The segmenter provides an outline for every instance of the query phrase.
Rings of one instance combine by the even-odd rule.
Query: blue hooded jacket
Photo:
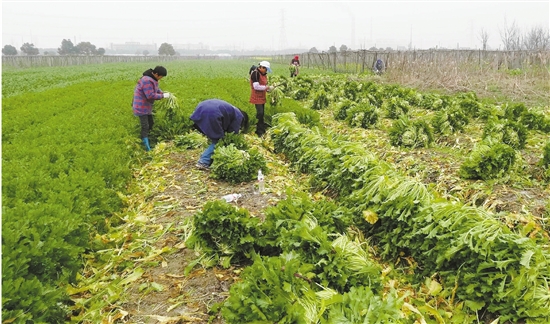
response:
[[[238,134],[244,117],[240,110],[227,102],[219,99],[209,99],[199,103],[190,118],[209,139],[216,140],[223,138],[226,132],[232,132]]]

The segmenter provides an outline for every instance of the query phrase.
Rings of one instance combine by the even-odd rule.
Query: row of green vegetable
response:
[[[123,207],[123,199],[134,168],[139,166],[146,157],[139,140],[139,124],[130,111],[133,89],[142,72],[153,67],[150,63],[131,63],[27,69],[7,69],[2,71],[2,154],[3,158],[2,189],[3,212],[2,227],[3,270],[2,275],[2,320],[8,322],[23,323],[27,321],[57,323],[65,321],[71,314],[69,297],[66,288],[74,284],[83,265],[82,252],[91,253],[99,247],[96,234],[103,235],[121,220],[113,215]],[[214,61],[200,60],[166,63],[170,75],[160,83],[162,89],[179,95],[180,109],[166,112],[160,104],[156,112],[154,134],[159,141],[171,139],[191,128],[188,116],[198,101],[214,97],[222,98],[254,114],[253,107],[248,103],[249,87],[246,75],[250,62],[242,61]],[[296,111],[302,110],[313,116],[319,114],[291,103],[290,107]]]
[[[541,323],[548,321],[550,316],[549,265],[548,241],[512,231],[485,210],[445,200],[422,184],[400,174],[391,165],[381,161],[357,143],[347,141],[345,137],[317,128],[312,129],[299,123],[292,113],[274,115],[273,142],[277,152],[285,154],[297,170],[311,174],[313,185],[333,190],[339,198],[328,210],[323,202],[309,202],[310,207],[318,204],[318,209],[302,209],[308,205],[305,199],[291,199],[266,212],[266,220],[261,224],[242,210],[235,212],[234,208],[222,202],[207,203],[202,212],[195,216],[195,229],[188,243],[206,253],[215,253],[225,266],[245,259],[255,261],[243,274],[243,282],[232,286],[230,298],[221,306],[221,314],[232,324],[240,319],[284,322],[332,322],[333,311],[350,322],[365,321],[368,316],[388,316],[369,320],[408,323],[414,315],[406,316],[400,310],[405,300],[394,293],[380,295],[380,269],[373,271],[366,253],[362,263],[345,258],[335,261],[339,251],[328,237],[352,241],[363,235],[370,238],[380,254],[389,261],[404,255],[412,257],[419,266],[414,269],[416,282],[421,283],[427,278],[436,278],[442,289],[439,295],[450,300],[455,300],[467,310],[500,317],[502,321]],[[352,310],[341,308],[354,306],[353,301],[364,288],[371,297],[368,302]],[[462,315],[434,312],[447,321],[461,323],[468,320]],[[369,277],[353,278],[367,273]],[[303,266],[296,268],[294,261]],[[343,299],[350,303],[342,306]],[[353,232],[363,234],[354,237]]]
[[[487,180],[501,177],[513,167],[515,162],[521,160],[519,150],[525,148],[528,132],[537,132],[550,133],[550,118],[542,107],[527,108],[523,103],[506,103],[498,105],[490,102],[479,100],[474,92],[460,93],[453,96],[434,93],[420,93],[414,89],[393,85],[383,85],[370,81],[350,80],[346,77],[337,77],[309,76],[289,80],[283,76],[279,78],[285,95],[303,101],[309,100],[311,109],[316,110],[325,109],[332,105],[334,110],[334,118],[345,122],[351,127],[373,128],[379,127],[382,118],[388,118],[394,121],[387,133],[391,144],[398,147],[410,148],[431,147],[437,139],[436,136],[445,137],[464,130],[465,126],[476,120],[482,123],[483,133],[481,139],[461,168],[460,175],[465,179],[480,179]],[[549,169],[550,158],[546,152],[550,149],[550,141],[546,142],[539,166]],[[421,116],[411,116],[412,107],[428,110]]]
[[[90,233],[104,232],[109,225],[109,215],[123,206],[117,192],[124,192],[126,184],[130,180],[132,163],[136,152],[131,140],[135,126],[126,110],[110,109],[112,105],[127,107],[128,103],[111,91],[112,83],[99,82],[75,83],[71,86],[51,85],[51,89],[38,92],[10,96],[2,99],[2,157],[3,161],[2,184],[3,216],[2,221],[2,317],[4,322],[25,323],[60,323],[66,319],[69,298],[64,288],[70,283],[74,283],[78,272],[82,266],[81,253],[90,248]],[[124,81],[115,86],[125,87]]]

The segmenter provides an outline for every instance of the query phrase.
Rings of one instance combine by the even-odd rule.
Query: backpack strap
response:
[[[256,69],[258,68],[254,69],[250,75],[250,77],[251,81],[253,77],[252,76],[254,73],[257,79],[257,81],[258,83],[260,78],[259,75],[259,71]]]

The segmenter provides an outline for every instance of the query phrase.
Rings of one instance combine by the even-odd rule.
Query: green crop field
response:
[[[254,106],[248,102],[250,91],[247,72],[252,62],[241,60],[189,60],[164,63],[169,75],[158,84],[176,97],[171,107],[162,102],[155,103],[155,126],[151,134],[153,149],[146,153],[139,137],[139,122],[131,110],[133,88],[144,70],[155,67],[148,63],[107,64],[33,69],[5,69],[2,75],[2,323],[546,323],[550,322],[550,106],[542,101],[516,102],[499,93],[498,100],[473,91],[450,93],[439,89],[421,90],[387,82],[383,76],[340,74],[302,68],[298,77],[289,79],[287,64],[273,62],[270,83],[279,87],[267,97],[266,117],[271,129],[260,139],[251,131],[219,142],[210,173],[193,168],[207,141],[193,130],[189,117],[198,102],[212,98],[224,99],[250,114],[253,128],[256,122]],[[259,165],[266,172],[266,191],[257,194],[254,179]],[[230,204],[219,197],[233,192],[243,196]]]

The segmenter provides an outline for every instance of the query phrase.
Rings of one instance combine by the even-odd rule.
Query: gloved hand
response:
[[[163,98],[169,98],[170,97],[170,93],[168,92],[164,92],[163,94]]]
[[[274,87],[275,86],[268,86],[267,91],[268,92],[269,92],[273,91]]]

